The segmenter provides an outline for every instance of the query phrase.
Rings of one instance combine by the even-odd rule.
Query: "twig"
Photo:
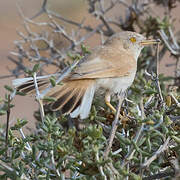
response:
[[[108,32],[109,37],[110,36],[114,34],[114,30],[111,28],[109,24],[105,18],[105,16],[104,15],[100,15],[100,20],[102,21],[106,28]]]
[[[26,138],[26,137],[21,127],[19,130],[23,140]],[[26,142],[26,148],[30,151],[32,151],[32,149],[29,143],[30,142]]]
[[[161,101],[163,104],[164,106],[164,100],[162,94],[162,92],[160,86],[159,77],[158,79],[159,75],[159,43],[157,43],[156,54],[156,80],[157,86]]]
[[[9,56],[8,55],[8,59],[18,66],[18,71],[22,70],[25,71],[26,69],[26,67],[20,62],[19,62],[13,58]],[[17,74],[14,75],[17,77]],[[19,74],[18,73],[18,75],[19,75]]]
[[[104,180],[107,180],[107,178],[103,170],[103,167],[101,166],[99,167],[98,165],[98,168],[100,172],[100,173]],[[99,161],[99,152],[97,150],[96,155],[96,160]]]
[[[174,172],[160,172],[162,173],[155,174],[148,177],[145,177],[141,180],[148,180],[159,179],[167,177],[171,176],[169,177],[173,177],[175,174]]]
[[[136,134],[135,139],[134,137],[134,141],[136,144],[138,140],[139,142],[140,134],[141,136],[144,128],[144,124],[143,122],[137,133]],[[144,108],[143,103],[143,97],[140,102],[141,116],[142,120],[146,119],[145,118]],[[130,158],[126,158],[129,160],[132,159],[132,158],[134,154],[135,150],[133,150],[129,157]]]
[[[173,94],[174,93],[169,93],[169,94],[175,102],[178,108],[179,107],[180,109],[180,103]]]
[[[164,120],[163,115],[160,115],[160,117],[159,121],[156,125],[155,124],[153,128],[156,129],[159,127],[160,127],[160,126],[163,122]]]
[[[58,168],[56,168],[54,156],[54,151],[52,149],[50,152],[51,156],[51,160],[53,165],[58,177],[60,177],[61,176],[59,171]]]
[[[174,45],[178,51],[179,49],[180,51],[180,46],[178,45],[175,37],[172,31],[171,25],[170,27],[169,25],[168,29],[172,40]]]
[[[6,164],[1,160],[0,161],[0,166],[4,167],[5,168],[9,171],[16,173],[16,175],[19,175],[19,173],[12,168]]]
[[[149,166],[152,162],[153,161],[164,151],[168,148],[169,140],[170,142],[170,137],[168,137],[164,143],[164,144],[160,146],[158,150],[154,153],[154,155],[145,162],[143,163],[141,167],[144,168]]]
[[[154,97],[155,96],[151,95],[146,102],[144,106],[144,108],[147,108],[151,102],[154,98]]]
[[[133,145],[130,149],[130,150],[126,156],[123,162],[122,161],[122,165],[123,167],[126,163],[125,160],[129,160],[128,161],[132,159],[135,152],[136,151],[133,147]],[[135,142],[133,143],[137,143],[137,142],[142,134],[144,128],[144,124],[143,122],[140,128],[139,128],[133,141]],[[145,116],[143,102],[143,97],[140,102],[140,106],[141,116],[142,120],[144,120]]]
[[[8,146],[8,136],[9,126],[10,112],[10,105],[11,99],[9,94],[8,96],[8,100],[7,105],[8,103],[7,111],[7,115],[6,128],[6,149]]]
[[[64,27],[62,27],[51,17],[53,16],[48,14],[48,16],[52,23],[54,24],[55,28],[55,32],[58,32],[63,35],[63,37],[69,41],[70,41],[70,42],[73,46],[77,45],[75,43],[75,40],[68,34],[67,33],[63,28]]]
[[[41,8],[39,12],[38,12],[32,17],[30,18],[33,19],[37,17],[46,12],[47,0],[44,0]]]
[[[125,0],[118,0],[118,4],[119,3],[126,7],[127,8],[129,8],[128,2],[127,4]]]
[[[179,162],[177,158],[174,158],[170,160],[171,163],[175,173],[174,176],[173,180],[176,180],[180,178],[180,167]]]
[[[78,27],[85,29],[87,31],[93,31],[94,28],[92,28],[89,26],[84,26],[80,23],[70,20],[65,18],[61,15],[49,10],[47,10],[47,13],[65,22],[69,24],[71,24]]]
[[[41,119],[43,123],[44,121],[44,114],[45,116],[44,111],[42,100],[40,96],[40,91],[39,93],[38,85],[36,77],[36,72],[33,73],[33,78],[36,92],[36,98],[39,104]]]
[[[104,154],[104,159],[107,159],[109,153],[111,149],[112,145],[115,135],[118,125],[118,122],[120,110],[122,103],[124,99],[123,95],[122,97],[122,91],[118,96],[118,105],[116,109],[116,115],[112,125],[112,129],[111,130],[110,135],[107,146],[106,147]]]
[[[180,52],[177,51],[172,48],[168,40],[168,38],[164,31],[165,30],[160,29],[162,30],[158,31],[162,39],[171,53],[174,55],[180,55]]]

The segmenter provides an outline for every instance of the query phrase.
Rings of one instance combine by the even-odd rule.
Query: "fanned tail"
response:
[[[94,80],[89,80],[85,79],[87,80],[73,80],[63,82],[61,85],[57,85],[50,90],[46,95],[52,97],[56,99],[56,101],[52,103],[51,104],[50,106],[52,110],[61,110],[63,114],[69,114],[74,118],[80,116],[81,120],[87,118],[90,111],[91,106],[95,90],[95,85]],[[17,91],[19,91],[28,94],[34,94],[35,90],[33,78],[23,78],[21,79],[17,79],[13,81],[13,85],[16,87]],[[37,77],[37,81],[39,90],[43,90],[49,86],[49,79],[47,79],[51,76],[39,76],[41,77]]]
[[[74,118],[80,116],[81,119],[83,119],[87,118],[90,111],[91,106],[95,90],[95,87],[94,80],[73,80],[75,81],[70,81],[66,82],[62,85],[58,85],[54,87],[51,92],[47,94],[48,96],[56,98],[56,100],[53,104],[52,102],[51,109],[53,110],[57,110],[61,109],[63,114],[69,114]]]

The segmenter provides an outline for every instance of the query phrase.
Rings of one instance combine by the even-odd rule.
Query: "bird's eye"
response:
[[[136,38],[135,37],[131,37],[130,40],[133,44],[134,43],[136,42]]]

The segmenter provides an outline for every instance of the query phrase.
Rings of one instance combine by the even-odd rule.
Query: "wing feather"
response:
[[[105,47],[101,49],[97,53],[93,53],[93,56],[89,56],[87,61],[86,61],[82,63],[74,70],[69,78],[72,80],[73,79],[90,79],[105,78],[109,78],[125,76],[129,75],[132,71],[136,70],[136,61],[132,55],[127,53],[126,51],[119,51],[116,49],[108,49]]]

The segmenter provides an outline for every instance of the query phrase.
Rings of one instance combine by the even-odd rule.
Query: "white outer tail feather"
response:
[[[76,108],[71,114],[70,112],[70,116],[73,118],[75,118],[80,115],[80,118],[83,119],[87,118],[89,114],[91,107],[91,106],[93,99],[95,91],[95,88],[96,90],[94,83],[92,86],[87,89],[83,97],[81,105]]]
[[[33,80],[33,78],[32,77],[29,77],[25,78],[20,78],[12,80],[12,84],[16,89],[19,85],[20,86],[28,82],[29,81]],[[37,76],[36,78],[37,80],[42,79],[46,79],[51,77],[52,76],[57,76],[61,74],[58,73],[56,74],[54,74],[42,76]]]

